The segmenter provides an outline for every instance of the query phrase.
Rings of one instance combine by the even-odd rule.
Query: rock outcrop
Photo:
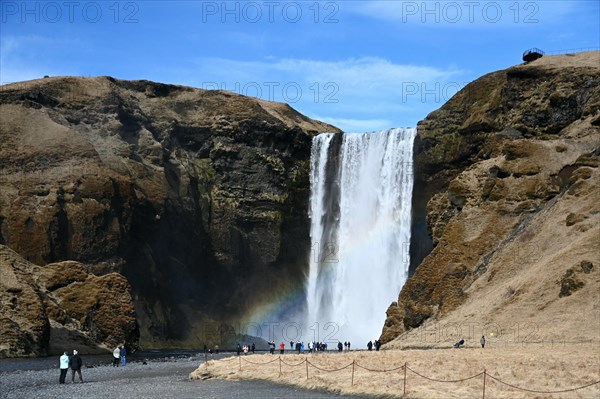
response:
[[[125,277],[117,273],[95,276],[89,266],[76,262],[70,261],[48,264],[42,267],[32,264],[4,245],[0,245],[0,301],[2,311],[0,315],[0,357],[39,356],[77,349],[83,353],[101,353],[123,343],[133,350],[137,349],[139,333],[129,285]]]
[[[552,339],[565,339],[574,325],[581,327],[576,336],[581,337],[599,327],[597,291],[600,285],[597,271],[579,272],[580,262],[597,264],[600,259],[597,244],[600,240],[599,176],[600,134],[600,52],[541,58],[533,62],[486,75],[468,85],[444,105],[419,124],[415,150],[415,196],[427,200],[427,208],[413,217],[426,222],[434,247],[402,289],[398,301],[390,306],[381,339],[388,342],[414,329],[423,332],[440,320],[464,323],[507,325],[516,319],[534,322]],[[560,326],[552,318],[561,311],[573,317]],[[586,324],[574,316],[588,312],[590,318]]]
[[[264,101],[220,91],[209,91],[145,81],[124,81],[106,77],[91,78],[57,77],[3,86],[0,92],[0,244],[5,244],[27,260],[39,266],[70,260],[85,263],[96,274],[121,273],[131,285],[142,345],[157,347],[199,347],[215,338],[205,332],[207,323],[224,323],[262,301],[267,301],[302,275],[310,247],[306,206],[309,194],[309,160],[312,135],[325,131],[338,132],[335,127],[307,118],[286,105]],[[94,291],[98,299],[108,290],[121,290],[125,287],[116,281]],[[60,295],[76,298],[78,294],[64,286]]]

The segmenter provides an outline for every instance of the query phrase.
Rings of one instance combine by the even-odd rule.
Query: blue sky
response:
[[[0,82],[5,83],[39,78],[45,75],[110,76],[123,79],[144,79],[211,89],[220,88],[265,99],[286,102],[308,116],[329,122],[347,131],[360,132],[395,127],[414,126],[430,112],[438,108],[459,89],[481,75],[520,63],[522,51],[535,46],[547,51],[600,46],[600,1],[547,1],[281,1],[30,1],[1,1]]]

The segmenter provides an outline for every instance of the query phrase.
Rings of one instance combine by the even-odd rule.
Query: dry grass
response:
[[[406,398],[481,398],[483,391],[483,375],[461,382],[433,382],[415,374],[411,370],[430,378],[440,380],[457,380],[480,374],[486,369],[486,398],[596,398],[600,396],[600,384],[572,392],[556,394],[539,394],[516,390],[494,381],[491,377],[499,379],[513,385],[531,390],[550,391],[564,390],[585,385],[600,380],[600,355],[597,346],[575,345],[556,347],[530,345],[510,348],[486,348],[411,350],[389,350],[378,352],[360,352],[304,355],[289,354],[281,356],[281,376],[279,355],[256,355],[233,357],[204,364],[189,375],[191,379],[217,378],[231,380],[256,379],[300,386],[304,388],[323,389],[344,394],[357,394],[388,397],[403,397],[404,379],[403,364],[407,363]],[[365,369],[378,370],[396,370],[384,372],[369,371]],[[343,369],[339,371],[321,371],[317,367],[324,370]],[[308,360],[308,380],[305,360]],[[354,361],[354,379],[352,384],[353,365]]]

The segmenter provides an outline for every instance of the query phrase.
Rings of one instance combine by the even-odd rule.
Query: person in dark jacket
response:
[[[368,351],[372,351],[373,344],[372,341],[369,341],[367,344]]]
[[[79,379],[80,383],[83,383],[82,375],[81,370],[82,364],[82,360],[77,351],[78,350],[73,350],[73,354],[70,358],[70,366],[72,373],[72,383],[74,383],[75,377],[75,373],[77,372]]]

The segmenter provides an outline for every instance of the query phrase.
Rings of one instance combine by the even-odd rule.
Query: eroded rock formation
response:
[[[32,264],[4,245],[0,245],[0,302],[2,309],[0,316],[0,357],[37,356],[77,349],[83,353],[101,353],[118,345],[125,344],[131,349],[136,349],[139,337],[139,333],[129,284],[124,276],[117,273],[111,273],[98,276],[94,275],[91,268],[81,263],[70,261],[48,264],[42,267]]]

